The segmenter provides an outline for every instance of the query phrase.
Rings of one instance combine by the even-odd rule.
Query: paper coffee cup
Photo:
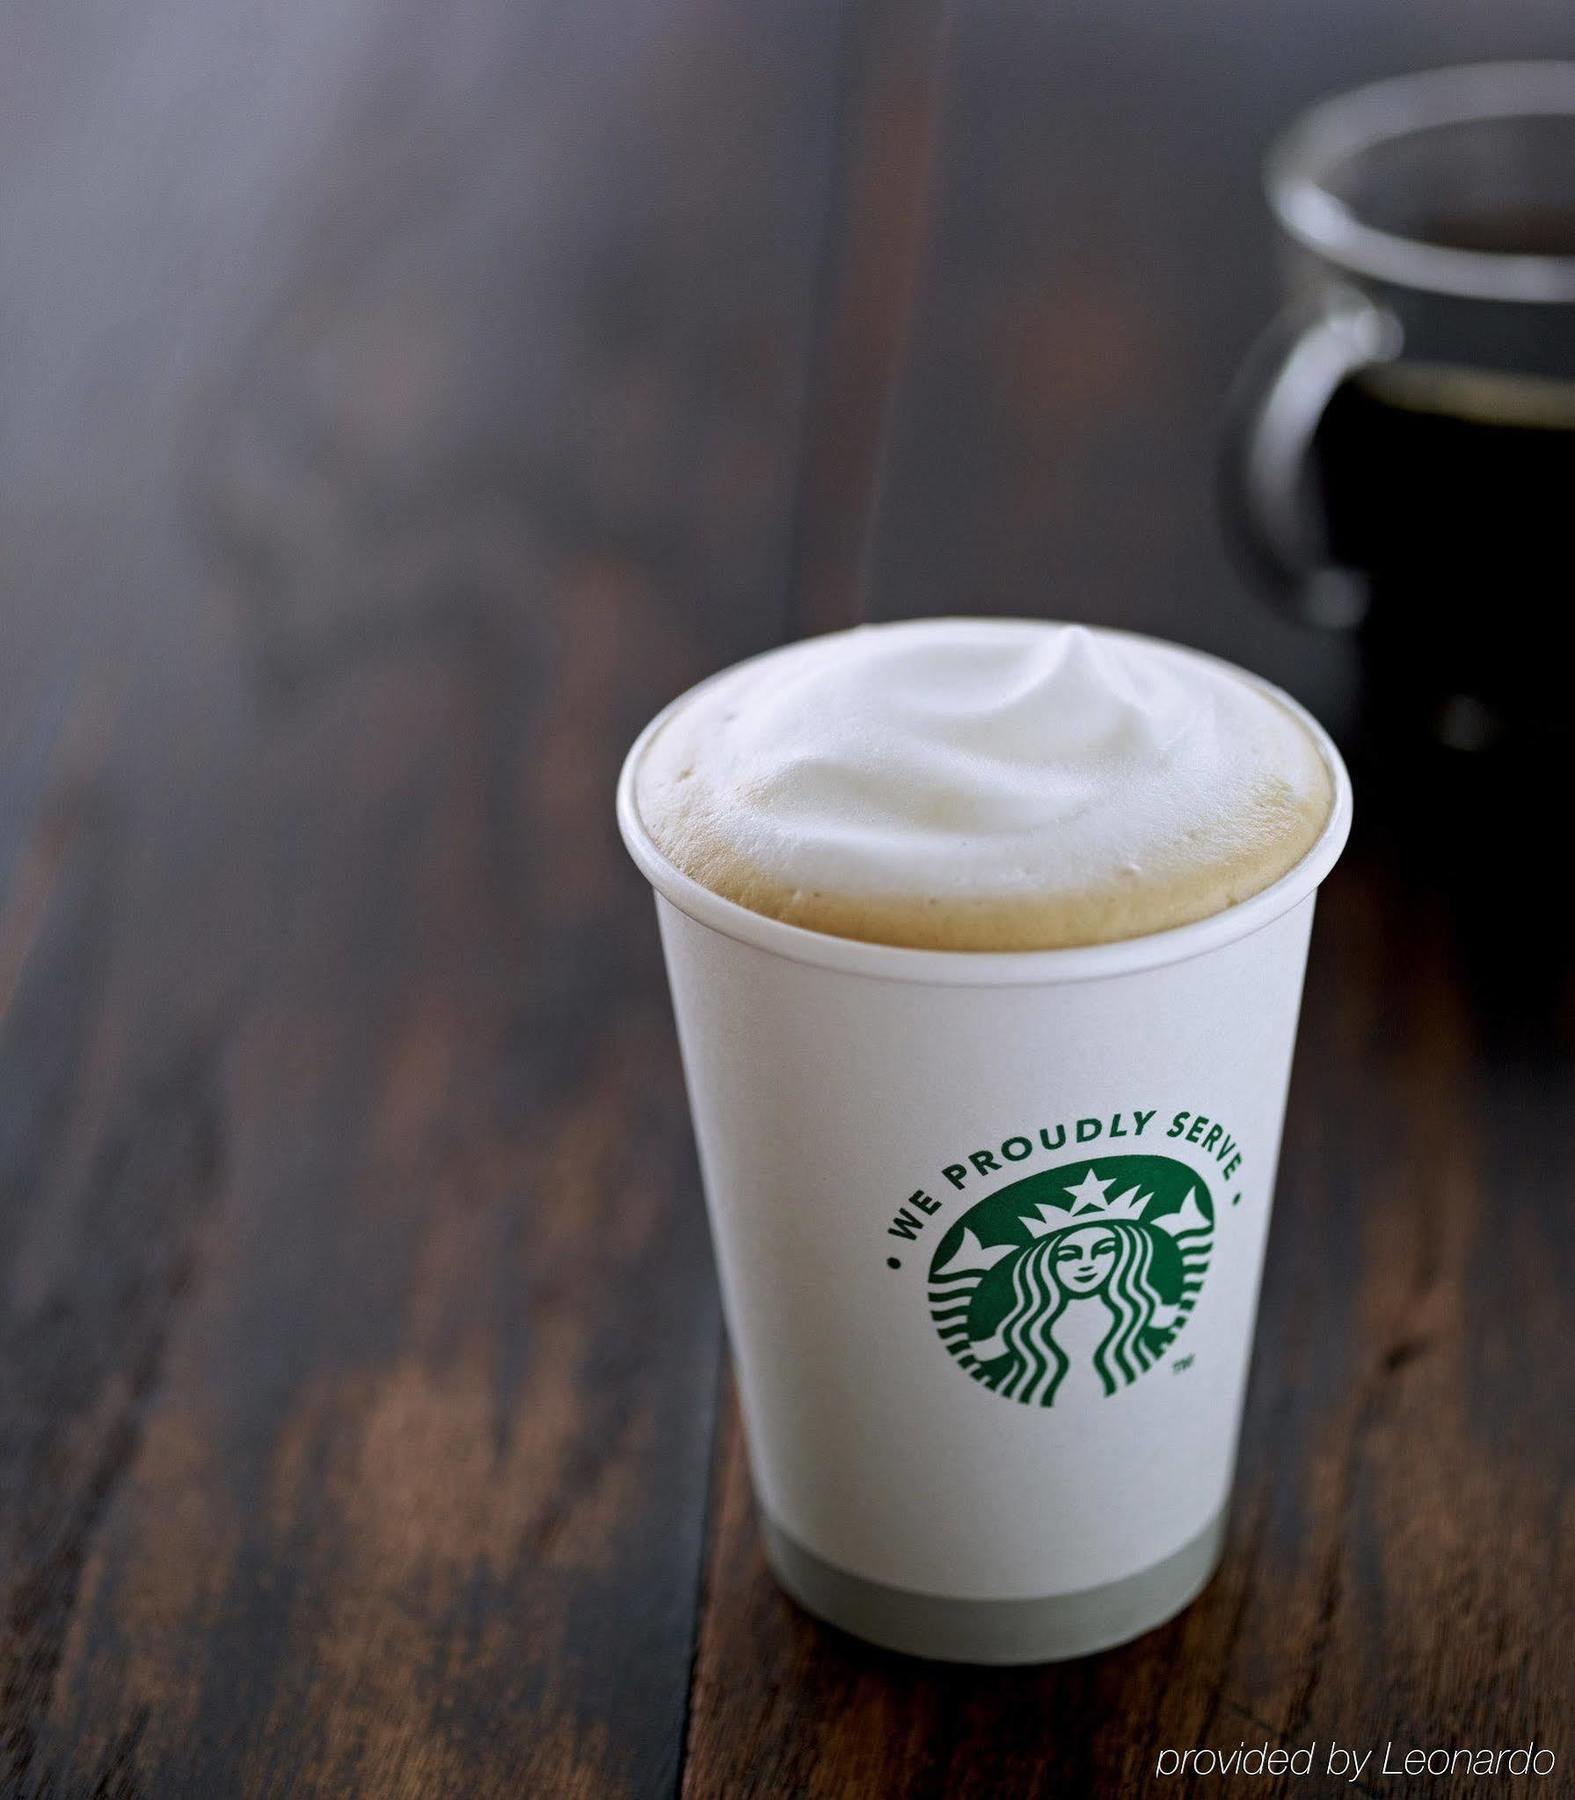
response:
[[[1327,759],[1336,795],[1329,823],[1305,859],[1272,886],[1225,912],[1181,928],[1096,947],[1002,954],[902,949],[831,937],[754,914],[700,887],[668,862],[645,831],[634,804],[634,769],[679,699],[637,740],[621,775],[617,808],[625,842],[655,890],[763,1533],[777,1577],[813,1613],[880,1644],[924,1656],[999,1664],[1078,1656],[1128,1639],[1178,1612],[1211,1577],[1223,1540],[1315,892],[1343,848],[1352,814],[1348,774],[1326,733],[1288,697],[1259,683],[1303,722]]]

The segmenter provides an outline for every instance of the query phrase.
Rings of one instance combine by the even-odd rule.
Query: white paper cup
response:
[[[1185,1607],[1212,1575],[1222,1546],[1315,892],[1348,837],[1352,797],[1342,760],[1322,729],[1283,693],[1259,683],[1307,725],[1333,773],[1335,806],[1320,840],[1288,875],[1242,904],[1195,924],[1110,945],[1004,954],[898,949],[815,933],[752,913],[699,887],[665,860],[635,810],[634,772],[647,744],[686,695],[649,725],[627,758],[617,795],[621,832],[656,896],[763,1533],[777,1578],[810,1611],[871,1641],[922,1656],[987,1663],[1037,1662],[1094,1652],[1146,1631]]]

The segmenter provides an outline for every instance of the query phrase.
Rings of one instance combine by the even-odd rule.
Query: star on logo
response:
[[[1064,1190],[1071,1195],[1076,1203],[1072,1209],[1074,1215],[1090,1211],[1104,1212],[1108,1205],[1105,1195],[1114,1184],[1114,1178],[1103,1181],[1098,1180],[1092,1165],[1080,1184],[1068,1187]]]

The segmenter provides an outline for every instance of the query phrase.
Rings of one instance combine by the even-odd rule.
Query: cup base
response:
[[[989,1665],[1015,1665],[1068,1660],[1120,1645],[1162,1624],[1184,1609],[1204,1588],[1219,1566],[1226,1530],[1226,1509],[1222,1507],[1199,1533],[1165,1559],[1117,1581],[1060,1595],[1020,1600],[971,1600],[947,1598],[884,1585],[842,1570],[810,1552],[762,1512],[761,1529],[768,1560],[782,1588],[807,1611],[826,1622],[881,1647],[932,1660]]]

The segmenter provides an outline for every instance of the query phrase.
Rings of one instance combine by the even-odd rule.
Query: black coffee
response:
[[[1367,671],[1379,704],[1394,714],[1393,723],[1449,737],[1492,736],[1506,726],[1575,729],[1575,685],[1571,678],[1575,607],[1575,387],[1567,417],[1544,411],[1538,423],[1416,409],[1363,382],[1351,382],[1334,398],[1318,437],[1316,459],[1336,559],[1366,575],[1371,599],[1364,629]]]
[[[1453,249],[1504,255],[1575,258],[1575,208],[1526,206],[1439,213],[1425,220],[1412,235],[1429,244]]]

